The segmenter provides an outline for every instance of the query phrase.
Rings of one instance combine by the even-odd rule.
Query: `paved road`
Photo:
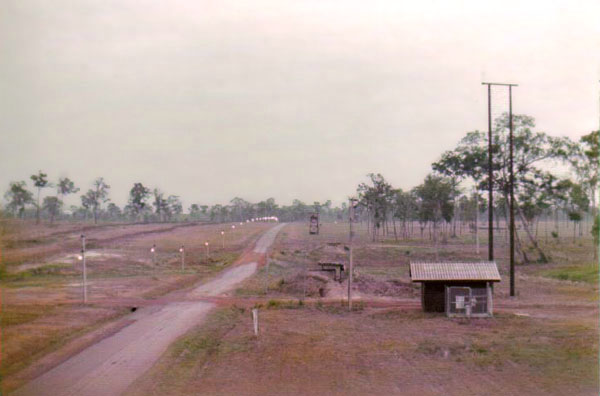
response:
[[[195,325],[201,322],[214,305],[208,302],[196,301],[173,302],[163,306],[152,306],[141,309],[130,317],[132,323],[115,334],[93,345],[14,392],[15,396],[43,395],[60,396],[91,396],[118,395],[124,392],[131,383],[149,369],[173,341]],[[257,262],[250,262],[232,268],[226,271],[219,277],[190,291],[186,297],[193,299],[218,295],[233,288],[236,284],[253,274],[257,266]],[[268,230],[256,243],[254,252],[264,254],[273,242],[277,234],[284,225],[282,224]]]

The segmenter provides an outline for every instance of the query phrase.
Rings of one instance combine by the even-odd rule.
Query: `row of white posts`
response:
[[[87,303],[87,275],[86,270],[85,247],[85,241],[86,237],[83,233],[81,236],[81,241],[82,245],[80,255],[78,256],[78,260],[82,261],[83,269],[83,279],[82,288],[83,300],[84,304]],[[184,271],[185,267],[185,248],[183,244],[179,249],[181,261],[181,270]],[[157,262],[156,257],[157,249],[154,243],[150,250],[152,257],[152,262],[155,263]],[[209,241],[204,242],[206,254],[206,262],[208,262],[210,255],[210,250]],[[222,248],[225,249],[225,230],[220,232],[222,239]],[[237,227],[233,224],[231,227],[232,231]],[[242,225],[245,223],[241,222],[238,224]],[[251,219],[253,223],[256,219]],[[251,221],[246,221],[247,224]],[[260,221],[257,218],[256,221]]]

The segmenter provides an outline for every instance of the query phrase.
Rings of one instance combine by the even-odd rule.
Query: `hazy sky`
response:
[[[237,195],[253,202],[273,196],[281,204],[296,198],[309,202],[330,199],[339,204],[369,172],[380,172],[396,187],[410,188],[421,182],[443,150],[451,149],[468,130],[487,129],[486,92],[482,80],[520,83],[514,91],[514,111],[536,117],[538,130],[576,138],[598,128],[600,80],[600,1],[353,1],[296,0],[252,1],[3,0],[0,4],[0,191],[5,192],[10,181],[26,180],[40,168],[54,180],[67,175],[86,191],[95,177],[102,175],[111,186],[111,199],[122,206],[134,181],[181,196],[186,209],[193,202],[204,204],[225,203]],[[496,112],[505,111],[506,97],[498,94]]]

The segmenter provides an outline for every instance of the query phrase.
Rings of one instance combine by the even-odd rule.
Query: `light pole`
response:
[[[156,246],[154,243],[152,247],[150,250],[152,254],[152,261],[154,265],[156,262]]]
[[[185,254],[184,245],[181,245],[179,251],[181,254],[181,270],[184,271],[185,267],[185,261],[184,263]]]
[[[81,238],[82,246],[81,250],[81,254],[78,258],[82,261],[83,269],[83,281],[82,285],[83,291],[83,300],[84,304],[87,303],[87,277],[86,270],[85,249],[85,237],[82,233]]]
[[[208,265],[209,255],[209,242],[207,241],[205,242],[206,252],[206,262]]]
[[[222,241],[222,248],[225,249],[225,232],[223,231],[221,231]]]
[[[350,197],[349,204],[350,204],[349,209],[349,265],[348,288],[348,307],[351,312],[352,310],[352,299],[351,294],[353,278],[353,241],[354,235],[353,224],[355,215],[355,211],[356,199]]]

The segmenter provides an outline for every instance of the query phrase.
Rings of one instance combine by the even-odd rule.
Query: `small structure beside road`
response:
[[[345,267],[346,266],[342,263],[338,262],[325,262],[321,261],[317,263],[321,271],[330,271],[334,272],[334,280],[339,281],[341,282],[342,276],[342,272],[344,271]]]
[[[410,262],[410,275],[412,282],[421,282],[421,297],[422,307],[425,312],[446,312],[447,316],[490,317],[493,313],[493,283],[502,281],[496,263],[488,261],[480,262]]]

